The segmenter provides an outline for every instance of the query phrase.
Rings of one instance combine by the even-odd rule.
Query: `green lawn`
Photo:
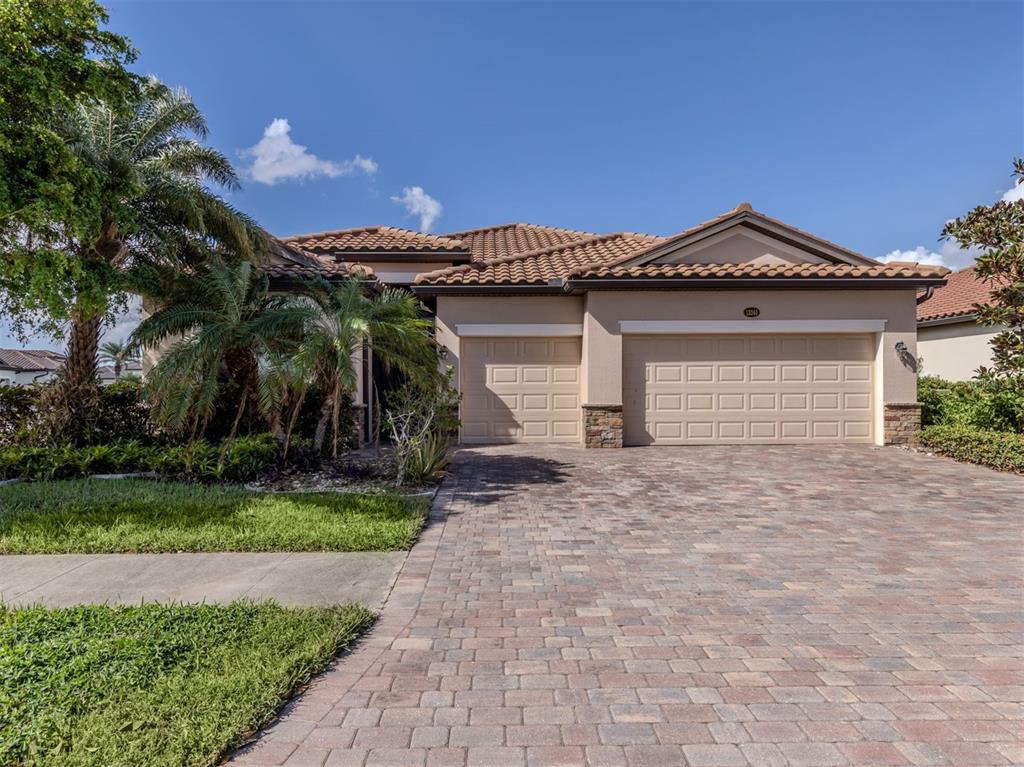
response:
[[[396,496],[331,493],[275,494],[250,492],[239,486],[216,486],[140,480],[67,480],[0,486],[0,553],[69,553],[210,551],[366,551],[410,549],[425,519],[427,501]]]
[[[281,703],[372,622],[372,614],[360,606],[290,610],[275,604],[238,602],[221,606],[159,606],[122,607],[90,606],[53,610],[42,608],[0,609],[0,764],[47,765],[124,765],[171,766],[214,765],[225,752],[270,719]]]

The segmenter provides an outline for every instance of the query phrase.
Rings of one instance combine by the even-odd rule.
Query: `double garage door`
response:
[[[874,342],[870,335],[756,335],[690,335],[624,336],[623,347],[624,443],[633,445],[872,442],[873,435],[874,390],[873,375]],[[462,440],[468,443],[525,442],[582,442],[580,346],[579,338],[463,338],[461,342]]]
[[[871,335],[755,335],[627,336],[624,340],[624,443],[630,445],[872,442],[873,424],[873,341]]]

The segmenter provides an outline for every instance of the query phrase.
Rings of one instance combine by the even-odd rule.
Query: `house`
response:
[[[45,383],[54,379],[64,360],[63,355],[55,351],[38,349],[19,350],[15,349],[0,349],[0,385],[11,385],[26,386]]]
[[[921,373],[956,381],[972,379],[979,367],[991,364],[991,340],[1004,327],[978,325],[975,318],[975,305],[989,303],[991,288],[987,282],[978,278],[973,265],[949,275],[946,285],[937,287],[925,294],[917,308],[918,354],[922,362]]]
[[[46,383],[55,379],[64,361],[63,353],[50,350],[31,350],[0,349],[0,385],[10,385],[27,386]],[[101,384],[107,385],[117,380],[113,366],[103,365],[98,367],[97,374]],[[140,375],[143,369],[140,362],[129,362],[124,365],[121,375]]]
[[[920,426],[916,400],[917,292],[942,286],[949,269],[912,263],[883,264],[760,213],[745,204],[668,238],[626,232],[601,234],[518,223],[433,236],[384,226],[284,237],[275,279],[287,279],[289,272],[320,271],[330,278],[362,269],[369,280],[408,286],[434,314],[437,339],[454,371],[461,398],[462,443],[541,442],[617,448],[625,445],[902,443]]]

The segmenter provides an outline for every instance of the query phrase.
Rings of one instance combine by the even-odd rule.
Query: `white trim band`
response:
[[[583,335],[583,324],[541,324],[519,323],[502,323],[500,324],[456,324],[456,334],[460,337],[470,337],[474,336],[491,337],[577,337]]]
[[[691,321],[619,321],[621,333],[669,334],[740,333],[747,334],[770,333],[837,333],[880,332],[884,330],[887,321],[883,319],[873,320],[751,320]]]

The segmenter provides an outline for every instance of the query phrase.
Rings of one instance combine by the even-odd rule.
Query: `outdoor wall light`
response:
[[[901,354],[907,352],[907,348],[906,344],[902,341],[898,341],[895,345],[896,351]]]

